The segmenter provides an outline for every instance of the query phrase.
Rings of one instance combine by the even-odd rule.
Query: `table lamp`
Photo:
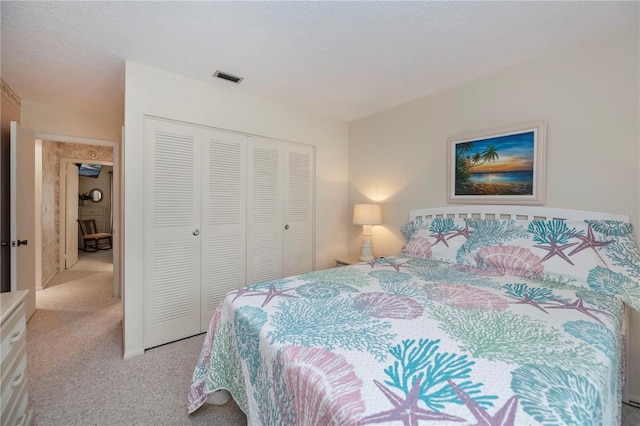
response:
[[[373,247],[371,237],[371,231],[372,225],[378,225],[382,223],[381,216],[381,206],[376,204],[356,204],[354,207],[353,224],[359,225],[363,225],[363,230],[361,244],[360,261],[369,261],[374,259],[373,252]]]

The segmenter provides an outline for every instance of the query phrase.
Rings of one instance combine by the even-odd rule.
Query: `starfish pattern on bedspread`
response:
[[[387,265],[392,267],[397,271],[399,271],[401,267],[408,263],[408,261],[405,261],[401,263],[395,262],[394,260],[385,258],[377,258],[379,259],[374,259],[364,262],[366,263],[372,268],[374,268],[376,264],[382,266],[383,266]]]
[[[603,324],[603,323],[597,316],[593,315],[590,311],[606,314],[604,311],[584,306],[584,302],[581,298],[577,298],[574,302],[570,303],[560,300],[555,301],[561,303],[561,305],[555,305],[545,306],[545,308],[550,309],[574,309],[594,319],[600,323]]]
[[[235,297],[232,299],[232,303],[233,302],[244,295],[248,293],[256,291],[252,288],[248,287],[244,287],[238,289],[232,293],[230,294],[235,294]]]
[[[374,268],[376,264],[378,265],[382,265],[385,263],[389,263],[389,262],[386,258],[382,257],[378,258],[375,258],[370,260],[364,261],[363,262],[367,264],[372,268]]]
[[[545,313],[549,313],[536,301],[531,299],[530,295],[525,295],[522,299],[516,298],[512,296],[507,296],[509,297],[518,300],[514,302],[508,302],[511,304],[528,304],[544,312]]]
[[[462,229],[460,229],[455,232],[450,236],[446,239],[449,240],[458,236],[463,236],[468,240],[470,236],[470,234],[474,233],[469,228],[468,223],[465,222],[465,227]]]
[[[588,225],[587,236],[584,236],[576,233],[572,233],[571,236],[580,239],[581,241],[578,246],[573,249],[569,254],[570,256],[579,252],[587,248],[593,249],[596,254],[605,265],[607,265],[603,258],[600,255],[597,250],[597,247],[607,246],[608,245],[615,242],[615,240],[603,241],[599,241],[595,239],[591,225]]]
[[[515,416],[517,408],[518,399],[515,395],[508,399],[504,406],[497,411],[496,415],[492,416],[464,391],[451,380],[446,380],[454,390],[460,399],[479,422],[472,426],[513,426],[515,423]]]
[[[365,417],[359,420],[358,425],[382,423],[396,421],[400,421],[406,426],[417,426],[419,420],[453,421],[460,422],[466,419],[444,413],[440,413],[428,410],[418,407],[421,379],[417,378],[414,382],[412,387],[405,400],[391,392],[386,386],[375,380],[374,382],[392,404],[395,408]]]
[[[405,266],[405,264],[409,261],[401,262],[403,263],[398,263],[391,261],[387,261],[387,263],[391,266],[397,271],[401,270],[400,269],[400,267]]]
[[[574,264],[566,255],[563,250],[564,250],[579,243],[572,243],[568,244],[558,245],[554,239],[550,237],[549,246],[543,245],[533,245],[533,247],[539,248],[550,252],[541,259],[541,263],[545,261],[556,255],[560,256],[563,259],[569,263],[569,264],[574,265]]]
[[[435,234],[430,234],[430,236],[435,237],[435,242],[431,245],[434,246],[438,244],[438,242],[443,242],[444,245],[448,247],[447,239],[445,237],[449,236],[452,232],[445,232],[439,231]]]
[[[265,299],[261,306],[262,307],[266,306],[271,300],[277,296],[292,297],[298,297],[291,294],[284,293],[286,292],[295,290],[295,288],[277,290],[274,284],[271,284],[267,292],[257,290],[247,291],[249,292],[244,292],[243,296],[265,296]]]

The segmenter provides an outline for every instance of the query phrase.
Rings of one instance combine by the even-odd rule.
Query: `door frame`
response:
[[[112,147],[113,151],[113,162],[102,162],[113,166],[113,179],[112,200],[113,222],[113,297],[120,297],[121,293],[120,270],[121,272],[121,242],[124,236],[121,233],[120,213],[121,207],[121,199],[122,195],[121,190],[121,166],[120,162],[121,144],[119,141],[104,140],[80,137],[34,132],[33,135],[36,140],[45,140],[55,142]],[[58,239],[59,247],[65,239],[60,237],[60,232],[66,232],[66,213],[60,214]],[[36,211],[36,221],[42,221],[42,211]],[[100,163],[100,161],[89,159],[85,159],[92,162]],[[60,252],[64,259],[64,247]],[[65,191],[60,190],[60,198]],[[60,265],[60,255],[59,257],[59,267]],[[64,267],[60,271],[64,271]],[[73,159],[77,162],[78,159]]]
[[[60,220],[59,227],[65,227],[64,231],[58,233],[59,249],[60,257],[64,252],[64,265],[60,264],[57,270],[67,270],[78,262],[78,253],[79,249],[78,236],[78,226],[70,226],[70,222],[73,223],[77,221],[79,216],[78,198],[68,196],[68,194],[75,193],[79,193],[79,168],[75,165],[78,164],[62,160],[59,165],[59,202],[59,211],[63,212],[64,218]],[[64,234],[64,243],[60,240]],[[72,222],[72,217],[75,218]]]
[[[92,159],[60,157],[59,174],[60,183],[59,200],[59,206],[66,206],[67,199],[66,188],[63,191],[62,183],[66,177],[66,168],[69,163],[88,162],[92,164],[100,164],[110,166],[114,166],[115,171],[114,161],[96,160]],[[62,271],[66,270],[66,255],[65,257],[66,247],[65,243],[66,239],[66,228],[68,224],[66,209],[60,208],[59,229],[58,235],[59,251],[59,270]],[[115,183],[112,189],[112,206],[114,205],[115,197],[114,198],[115,188]],[[114,262],[114,275],[115,273],[115,251],[113,252]],[[115,215],[112,210],[112,216],[114,216],[114,229],[115,227]],[[114,292],[114,296],[116,296],[115,291]]]

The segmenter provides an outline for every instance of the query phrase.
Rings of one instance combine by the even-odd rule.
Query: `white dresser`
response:
[[[26,320],[24,299],[29,290],[23,290],[14,292],[0,293],[1,330],[0,353],[1,422],[2,426],[27,425],[31,424],[32,411],[29,405],[29,401],[27,387]]]

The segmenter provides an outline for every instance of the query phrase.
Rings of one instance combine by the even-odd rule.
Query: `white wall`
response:
[[[29,101],[22,101],[22,126],[34,132],[113,141],[120,141],[123,119],[121,111],[102,112],[71,108]]]
[[[143,214],[144,114],[312,145],[316,146],[316,268],[321,269],[335,265],[333,258],[346,254],[348,225],[344,218],[348,215],[347,163],[348,125],[344,122],[327,118],[245,93],[239,87],[227,82],[209,84],[129,61],[126,65],[124,159],[125,175],[125,196],[124,200],[125,230],[124,348],[126,358],[143,352],[143,312],[144,308],[143,273]]]
[[[407,221],[409,209],[446,205],[446,178],[447,138],[454,135],[537,120],[547,120],[547,206],[616,212],[630,215],[638,237],[640,209],[639,50],[638,24],[634,28],[603,36],[528,62],[357,121],[350,123],[349,167],[349,205],[370,200],[383,202],[383,226],[374,227],[373,236],[376,255],[396,254],[404,242],[398,228]],[[631,393],[640,401],[640,316],[634,315],[632,319]],[[350,254],[358,253],[361,227],[350,226]]]
[[[585,43],[417,100],[387,111],[350,123],[349,169],[350,204],[371,200],[383,202],[384,225],[373,230],[380,234],[374,242],[381,256],[395,254],[402,244],[399,226],[407,221],[408,209],[446,205],[446,176],[447,138],[454,135],[537,120],[546,120],[548,125],[547,150],[547,206],[613,211],[629,214],[638,229],[639,203],[639,98],[639,75],[638,28],[633,32],[622,32]],[[357,253],[360,228],[351,226],[350,253]]]

